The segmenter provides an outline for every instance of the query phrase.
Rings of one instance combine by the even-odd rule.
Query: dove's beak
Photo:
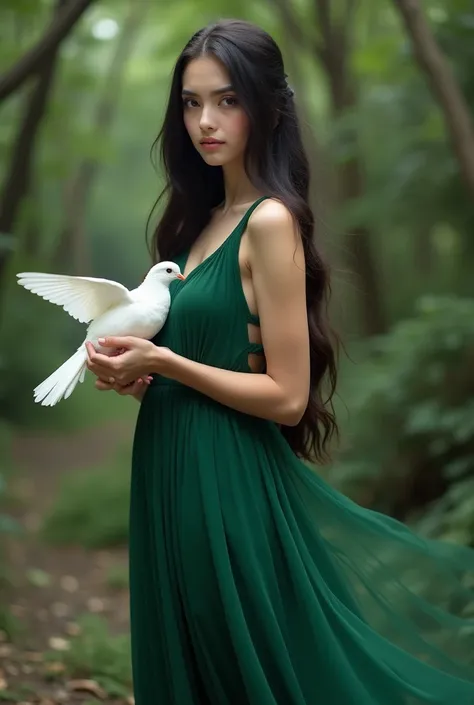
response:
[[[180,273],[176,275],[177,278],[181,280],[183,280],[186,278]]]

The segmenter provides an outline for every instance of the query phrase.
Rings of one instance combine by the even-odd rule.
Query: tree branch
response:
[[[87,249],[86,222],[87,202],[100,165],[98,158],[85,158],[66,186],[65,199],[65,224],[59,240],[55,258],[58,266],[75,274],[89,270],[91,265]],[[94,133],[99,137],[106,139],[110,131],[117,106],[128,60],[133,51],[134,45],[149,8],[148,4],[129,0],[129,12],[117,41],[115,51],[105,78],[103,91],[97,103],[93,125]]]
[[[345,63],[349,50],[349,36],[352,25],[352,13],[354,9],[354,0],[347,0],[345,8],[346,12],[343,18],[339,22],[331,18],[331,11],[330,0],[314,0],[316,13],[316,18],[320,28],[322,38],[319,46],[313,47],[317,57],[325,67],[329,74],[340,72],[339,65]]]
[[[345,16],[344,18],[346,26],[348,23],[352,23],[352,22],[354,18],[356,7],[356,0],[346,0],[345,12]]]
[[[276,6],[279,12],[284,24],[288,28],[291,35],[297,42],[305,46],[308,46],[309,40],[306,34],[297,20],[291,3],[286,0],[271,0],[271,4]]]
[[[6,73],[0,77],[0,101],[4,100],[12,93],[30,76],[37,71],[38,67],[49,53],[56,50],[59,45],[65,38],[93,0],[71,0],[52,22],[49,28],[36,45],[29,51]]]
[[[16,243],[13,233],[15,224],[19,215],[21,208],[30,191],[35,145],[53,85],[57,62],[57,47],[45,55],[44,59],[37,71],[37,80],[25,101],[24,108],[15,137],[10,159],[0,197],[0,233],[9,238],[10,242],[8,248],[0,248],[0,290],[8,262]],[[68,0],[56,0],[54,14],[61,12]]]
[[[328,0],[315,0],[315,5],[317,17],[319,21],[326,48],[332,44],[332,28],[330,6]]]
[[[468,106],[447,61],[432,32],[418,0],[392,0],[399,11],[411,40],[415,58],[427,78],[433,94],[437,100],[443,114],[448,133],[450,136],[462,175],[472,197],[474,197],[474,130]]]
[[[352,14],[355,0],[347,0],[345,8],[347,14],[337,21],[332,21],[330,9],[330,0],[313,0],[317,24],[321,40],[314,41],[315,30],[309,26],[307,34],[296,20],[290,0],[271,0],[277,8],[286,29],[291,36],[292,43],[302,43],[306,38],[308,47],[313,57],[321,62],[327,77],[333,114],[337,119],[348,109],[353,109],[357,101],[357,85],[351,74],[349,56],[350,37],[352,29]],[[382,300],[380,283],[371,244],[371,235],[364,222],[356,221],[346,236],[347,250],[352,254],[352,264],[365,293],[359,297],[359,305],[364,330],[368,336],[386,331],[385,311]],[[337,200],[343,205],[354,201],[362,196],[364,192],[363,170],[358,151],[358,135],[352,129],[349,135],[354,144],[354,154],[348,162],[337,166]],[[321,190],[325,189],[325,197],[331,178],[325,171],[325,183],[317,189],[319,202],[321,199]],[[317,175],[321,180],[321,160],[318,155],[316,161]],[[321,219],[321,207],[318,202],[317,209]],[[308,131],[310,137],[314,137],[311,128]],[[314,146],[312,140],[309,145]]]

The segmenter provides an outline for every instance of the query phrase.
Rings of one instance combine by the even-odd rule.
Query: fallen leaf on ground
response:
[[[2,691],[7,690],[8,686],[8,683],[4,677],[2,673],[0,673],[0,691]]]
[[[12,647],[8,645],[3,645],[1,646],[0,647],[0,658],[8,658],[12,653]]]
[[[72,593],[78,591],[79,583],[76,577],[67,575],[61,577],[60,582],[61,587],[66,591]]]
[[[45,670],[48,675],[58,675],[62,674],[65,670],[65,666],[62,662],[56,661],[52,661],[45,664]]]
[[[80,691],[89,693],[95,696],[100,699],[105,699],[107,696],[106,692],[101,688],[97,682],[93,680],[83,679],[79,679],[75,680],[70,680],[67,684],[68,689],[72,691]]]
[[[68,622],[66,625],[65,629],[66,633],[70,636],[77,636],[82,632],[81,628],[77,623],[73,622]]]
[[[90,597],[87,601],[87,605],[89,610],[94,613],[98,613],[104,611],[105,607],[105,602],[101,598],[95,597]]]
[[[38,663],[43,661],[43,654],[39,652],[35,652],[31,651],[32,652],[24,652],[23,656],[27,661]]]
[[[49,645],[53,650],[62,651],[66,651],[70,649],[70,644],[69,640],[62,638],[64,637],[59,637],[51,636],[48,641]]]
[[[67,616],[70,612],[70,608],[67,604],[60,602],[56,602],[51,605],[50,609],[52,613],[55,616],[59,618],[63,618]]]

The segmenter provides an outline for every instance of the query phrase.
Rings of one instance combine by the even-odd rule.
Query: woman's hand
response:
[[[95,387],[100,391],[114,391],[122,396],[129,395],[134,397],[139,401],[141,401],[152,379],[152,376],[148,376],[144,379],[140,378],[128,385],[122,386],[116,382],[112,383],[106,382],[98,378],[95,383]]]
[[[96,351],[91,342],[85,342],[88,356],[87,366],[103,383],[111,385],[117,384],[121,387],[127,386],[141,378],[146,379],[156,366],[158,356],[157,352],[158,348],[151,342],[140,338],[132,337],[115,337],[98,340],[101,347],[109,347],[124,350],[120,354],[108,356]]]

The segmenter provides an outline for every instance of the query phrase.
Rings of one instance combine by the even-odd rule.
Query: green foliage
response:
[[[0,702],[13,703],[19,703],[28,701],[31,696],[36,696],[35,690],[30,686],[23,684],[19,684],[12,690],[9,689],[5,690],[0,690]]]
[[[130,644],[129,635],[110,635],[106,621],[96,615],[87,614],[77,621],[81,631],[78,636],[71,638],[70,649],[64,652],[62,659],[71,678],[92,678],[112,697],[126,697],[129,693],[132,680]],[[57,652],[53,652],[46,655],[48,660],[57,661],[58,657]]]
[[[27,425],[38,408],[33,402],[32,389],[45,377],[67,358],[66,336],[70,331],[66,314],[60,308],[51,305],[21,288],[12,282],[8,290],[8,305],[4,307],[2,324],[0,332],[0,417],[18,425]],[[20,259],[15,259],[16,271],[42,271],[41,264]],[[52,408],[53,414],[59,419],[63,414]],[[17,290],[12,291],[15,285]]]
[[[128,588],[129,582],[129,573],[128,564],[117,564],[112,566],[111,566],[106,577],[106,581],[109,587],[115,590],[122,590]]]
[[[10,476],[12,467],[11,452],[11,431],[10,426],[4,423],[0,423],[0,542],[2,534],[10,533],[18,530],[18,525],[5,513],[3,513],[7,498],[7,477]],[[0,567],[0,581],[2,576],[2,571]],[[0,564],[2,566],[3,560]]]
[[[347,386],[347,403],[351,413],[348,427],[344,432],[349,441],[332,469],[331,480],[340,489],[361,503],[412,522],[418,521],[420,529],[431,535],[474,545],[474,300],[426,297],[418,302],[415,316],[396,325],[389,334],[370,343],[362,363],[353,372]]]
[[[1,597],[2,592],[0,588],[0,630],[6,634],[10,642],[15,642],[21,638],[23,638],[25,634],[25,628],[24,624],[20,619],[20,618],[13,614],[8,606],[3,604]]]
[[[78,472],[64,477],[55,502],[43,525],[42,532],[47,541],[54,544],[78,544],[88,547],[105,547],[127,543],[128,530],[130,458],[131,454],[129,446],[122,446],[113,461],[106,465]]]

